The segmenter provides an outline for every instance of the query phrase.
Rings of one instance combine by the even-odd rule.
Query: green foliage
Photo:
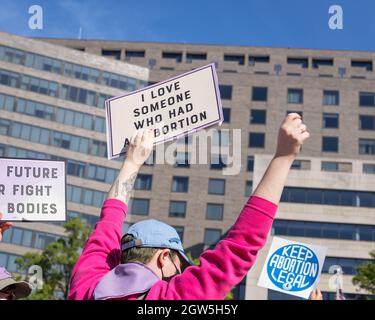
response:
[[[72,270],[92,229],[78,218],[67,221],[64,225],[66,236],[60,238],[56,241],[51,242],[41,253],[31,252],[27,253],[22,257],[15,259],[19,269],[26,270],[33,265],[39,265],[43,271],[43,289],[35,291],[28,299],[33,300],[56,300],[55,292],[61,292],[64,299],[68,296],[69,282]]]
[[[360,288],[365,290],[369,292],[370,294],[375,295],[375,250],[370,253],[371,258],[372,258],[370,262],[368,263],[363,264],[358,267],[357,268],[357,275],[353,278],[353,282],[355,285],[359,285]]]
[[[195,259],[192,257],[191,252],[188,252],[187,255],[190,260],[195,264],[193,265],[199,265],[200,263],[199,258],[195,258]],[[229,292],[226,296],[224,300],[233,300],[234,298],[233,290]]]

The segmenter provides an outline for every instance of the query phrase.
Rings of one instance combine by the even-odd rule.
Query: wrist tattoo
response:
[[[130,194],[133,188],[137,175],[137,173],[134,173],[127,179],[122,183],[121,195],[125,198],[126,202],[128,202],[130,198]]]

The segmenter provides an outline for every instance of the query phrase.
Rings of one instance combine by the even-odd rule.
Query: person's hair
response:
[[[158,250],[163,249],[161,248],[156,248],[136,247],[132,247],[132,248],[124,250],[121,253],[121,262],[122,264],[132,262],[139,262],[145,264],[149,263]],[[121,245],[132,241],[135,239],[132,235],[128,234],[126,234],[122,237],[121,241]],[[171,249],[170,252],[172,258],[174,261],[177,254],[177,252],[176,251]]]

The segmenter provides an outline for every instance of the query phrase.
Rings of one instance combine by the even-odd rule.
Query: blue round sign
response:
[[[307,289],[314,284],[319,274],[319,260],[312,250],[305,246],[297,244],[290,244],[282,247],[276,250],[271,256],[267,264],[267,270],[268,276],[272,283],[279,288],[288,291],[302,291]]]

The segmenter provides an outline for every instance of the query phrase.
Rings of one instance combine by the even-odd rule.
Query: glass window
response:
[[[375,174],[375,164],[363,164],[363,173],[371,174]]]
[[[225,193],[225,179],[209,179],[208,189],[208,193],[211,194],[224,195]]]
[[[252,181],[246,181],[245,188],[245,196],[248,197],[252,194],[252,191],[253,185]]]
[[[324,90],[323,93],[323,105],[339,105],[339,91],[328,90]]]
[[[174,176],[172,182],[172,192],[188,192],[189,178],[187,177],[178,177]]]
[[[359,153],[361,154],[374,155],[375,153],[375,139],[359,139]]]
[[[323,128],[339,128],[339,114],[331,113],[323,113]]]
[[[130,211],[131,214],[138,215],[148,215],[149,213],[149,199],[139,199],[135,198],[131,200]]]
[[[181,242],[183,242],[184,231],[184,227],[180,226],[173,226],[173,227],[176,231],[178,234],[180,238]]]
[[[375,130],[375,116],[360,115],[359,118],[359,128],[362,130]]]
[[[338,171],[339,169],[338,163],[336,162],[332,162],[322,161],[321,166],[321,170],[324,171]]]
[[[305,226],[304,222],[298,221],[292,221],[294,222],[289,222],[288,227],[288,235],[291,236],[302,236],[302,238],[305,234]]]
[[[170,217],[174,217],[183,218],[186,216],[186,201],[170,201],[169,214]]]
[[[224,118],[223,122],[225,123],[229,123],[230,121],[231,109],[229,108],[223,108],[223,118]]]
[[[325,136],[323,137],[322,138],[322,151],[325,152],[338,152],[338,137],[329,137]]]
[[[213,154],[211,156],[211,160],[210,169],[219,170],[221,170],[227,166],[227,158],[225,155],[221,155]]]
[[[360,92],[359,95],[359,106],[368,107],[374,107],[375,105],[375,93],[371,92]]]
[[[219,89],[220,93],[222,99],[231,100],[232,98],[232,86],[230,85],[219,85]]]
[[[305,236],[308,237],[312,237],[321,238],[321,228],[319,224],[320,223],[310,222],[306,222],[304,227],[305,229]]]
[[[144,174],[139,174],[136,179],[135,181],[134,188],[136,190],[151,190],[152,182],[152,175]]]
[[[288,103],[293,104],[302,104],[303,102],[303,89],[288,89]]]
[[[268,89],[267,87],[252,87],[252,101],[267,101],[267,97]]]
[[[323,203],[329,205],[340,205],[340,194],[338,191],[332,190],[324,190],[323,197]]]
[[[252,148],[264,148],[265,146],[265,134],[263,133],[250,133],[249,136],[249,147]]]
[[[208,205],[207,203],[206,219],[211,220],[223,220],[224,209],[224,205],[222,204],[217,204],[209,203]]]
[[[252,156],[248,156],[247,159],[247,171],[252,172],[253,172],[254,166],[254,157]]]
[[[204,236],[204,244],[207,245],[213,245],[217,243],[220,239],[221,235],[221,230],[219,229],[205,229]]]
[[[189,165],[190,159],[190,155],[189,153],[181,152],[177,152],[176,155],[176,161],[175,166],[178,167],[190,167],[190,163]]]
[[[266,110],[251,110],[250,124],[266,124]]]
[[[22,245],[28,247],[32,247],[32,233],[33,235],[32,231],[27,230],[23,230],[23,234]]]
[[[327,224],[323,224],[322,229],[322,237],[324,238],[328,238],[339,239],[339,224],[329,223],[325,223]]]

